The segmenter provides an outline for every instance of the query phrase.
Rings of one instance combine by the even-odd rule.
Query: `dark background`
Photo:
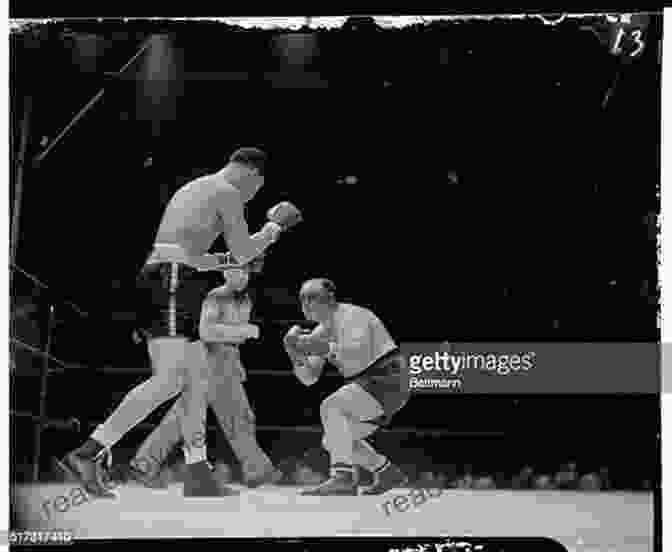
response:
[[[30,116],[16,264],[51,286],[41,291],[18,271],[13,273],[12,304],[15,316],[14,335],[36,346],[46,346],[48,305],[56,303],[51,353],[71,366],[49,380],[48,414],[57,417],[77,416],[84,424],[80,435],[50,429],[44,434],[48,454],[58,454],[87,434],[148,371],[144,348],[133,344],[133,279],[152,242],[162,206],[177,188],[196,176],[220,169],[236,146],[258,145],[270,153],[266,187],[248,207],[248,220],[253,231],[262,225],[267,207],[288,198],[304,210],[305,222],[275,245],[255,287],[256,315],[262,324],[263,342],[243,347],[250,378],[249,391],[260,425],[316,425],[320,399],[339,383],[330,377],[308,391],[292,378],[253,374],[255,369],[289,372],[279,339],[289,324],[271,321],[301,316],[295,296],[303,279],[326,274],[335,281],[343,299],[373,308],[399,341],[484,341],[659,340],[655,215],[658,211],[660,116],[660,42],[662,15],[634,20],[644,29],[645,51],[631,58],[632,42],[619,58],[608,51],[616,29],[593,21],[569,20],[552,28],[539,22],[480,22],[443,24],[384,31],[361,24],[312,35],[318,53],[303,66],[290,63],[279,47],[294,48],[297,38],[277,42],[282,33],[232,29],[222,24],[51,23],[11,34],[11,140],[13,160],[18,156],[20,123],[29,106]],[[483,469],[513,469],[526,462],[549,468],[573,458],[590,470],[606,463],[618,472],[624,484],[656,476],[658,397],[441,397],[416,398],[396,419],[397,426],[442,429],[441,438],[409,433],[406,448],[424,449],[438,462],[484,464]],[[17,349],[11,408],[38,412],[40,360]],[[304,434],[291,443],[283,432],[260,431],[260,439],[278,459],[319,445],[319,434]],[[30,163],[103,85],[107,92],[37,167]],[[19,463],[31,457],[31,422],[14,417],[14,445]],[[121,77],[112,77],[152,34],[163,34]],[[89,314],[83,318],[61,303],[67,297]],[[137,429],[124,441],[131,448],[147,430]],[[122,375],[120,368],[139,368],[135,375]],[[359,180],[351,186],[341,181],[349,174]],[[13,173],[10,201],[15,199],[16,179]]]

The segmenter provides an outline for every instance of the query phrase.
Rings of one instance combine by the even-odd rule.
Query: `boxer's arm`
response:
[[[227,231],[225,237],[229,250],[238,263],[246,264],[258,257],[276,240],[278,234],[271,231],[267,227],[253,235],[249,235],[249,229],[244,214],[243,204],[238,191],[233,188],[220,191],[217,197],[219,213],[227,227]]]
[[[203,304],[199,326],[199,334],[202,341],[209,342],[239,344],[248,339],[259,339],[259,330],[258,326],[247,323],[222,323],[221,318],[221,311],[218,299],[212,295],[207,297]]]

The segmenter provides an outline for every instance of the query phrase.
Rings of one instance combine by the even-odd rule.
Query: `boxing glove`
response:
[[[296,206],[289,202],[285,201],[278,204],[268,210],[267,214],[267,218],[269,222],[277,224],[283,231],[291,228],[302,222],[303,218],[300,210]]]

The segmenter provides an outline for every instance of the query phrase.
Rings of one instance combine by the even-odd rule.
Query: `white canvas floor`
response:
[[[72,484],[19,485],[13,488],[14,503],[26,529],[68,529],[81,538],[206,537],[279,537],[356,535],[433,536],[542,536],[555,538],[571,551],[650,552],[653,548],[654,505],[652,494],[500,491],[466,491],[446,490],[438,497],[402,512],[389,508],[390,514],[386,514],[383,503],[399,495],[408,495],[409,489],[399,489],[377,497],[300,497],[296,488],[270,486],[255,490],[244,489],[240,496],[212,499],[183,499],[179,483],[164,490],[154,490],[133,486],[119,487],[117,500],[102,499],[85,502],[82,494],[74,493]],[[58,496],[75,497],[70,502]]]

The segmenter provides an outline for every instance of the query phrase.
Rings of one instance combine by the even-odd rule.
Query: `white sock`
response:
[[[388,461],[387,457],[377,452],[371,444],[364,440],[359,440],[354,442],[354,447],[353,447],[355,463],[372,472],[378,471],[385,467]]]
[[[184,448],[183,450],[185,458],[185,463],[189,465],[190,464],[194,464],[200,462],[207,461],[207,452],[206,447],[193,447],[189,448]]]

